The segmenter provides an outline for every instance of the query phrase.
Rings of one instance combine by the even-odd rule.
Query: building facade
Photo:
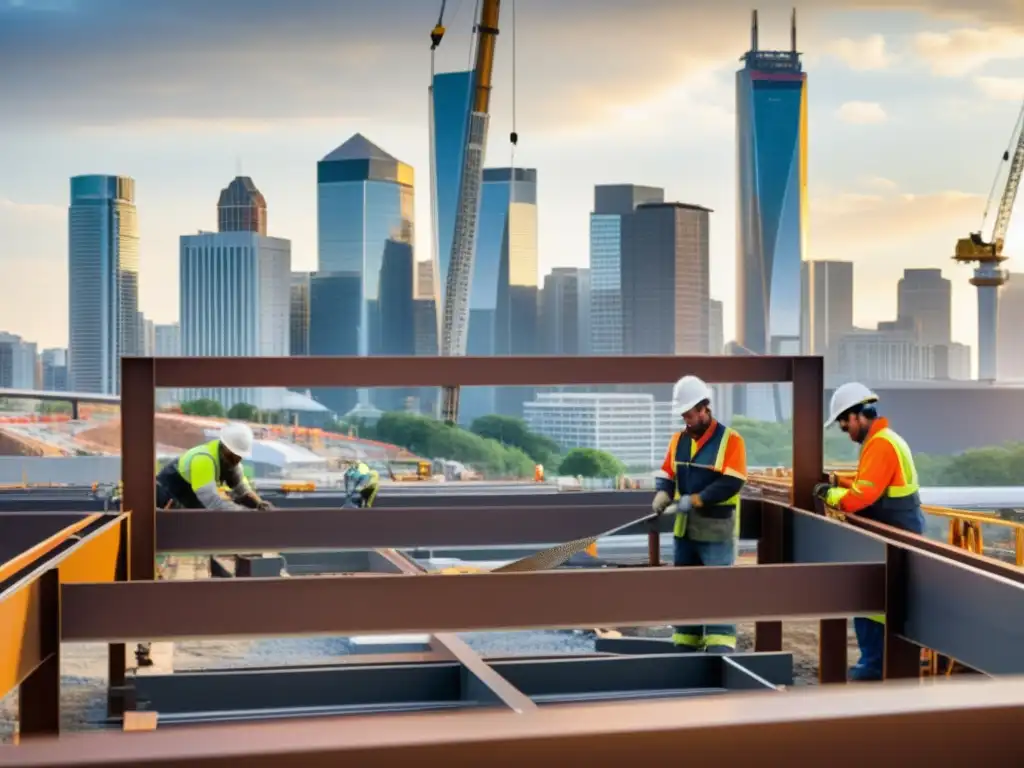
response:
[[[623,353],[627,355],[696,355],[708,353],[710,288],[709,209],[701,206],[679,203],[643,203],[622,221],[621,285],[623,324]]]
[[[0,388],[33,390],[37,389],[36,373],[38,356],[36,343],[28,342],[17,335],[0,331]]]
[[[250,230],[182,236],[180,243],[180,320],[181,354],[185,356],[246,356],[269,357],[287,356],[289,352],[291,248],[288,240],[264,236]],[[184,391],[181,396],[184,401],[205,398],[218,400],[226,409],[237,403],[247,403],[266,410],[276,410],[280,403],[280,393],[270,389],[237,387],[233,388],[197,388]]]
[[[905,269],[903,276],[898,282],[897,291],[898,304],[897,315],[898,319],[906,319],[917,325],[921,344],[926,345],[948,345],[951,341],[952,320],[951,315],[951,302],[952,290],[951,281],[942,277],[941,269]]]
[[[138,291],[139,261],[139,241],[134,180],[129,177],[91,175],[73,177],[70,182],[69,229],[69,366],[70,388],[75,391],[117,395],[120,390],[120,357],[139,354]]]
[[[541,353],[559,356],[576,356],[585,354],[583,343],[586,337],[587,301],[589,270],[580,268],[556,267],[544,279],[540,302],[540,325]]]
[[[181,356],[181,338],[180,327],[178,323],[170,324],[157,324],[154,328],[154,355],[164,357],[174,357]]]
[[[318,162],[318,278],[337,273],[342,279],[322,284],[317,296],[326,297],[328,283],[336,290],[350,291],[351,278],[358,275],[358,293],[354,296],[357,313],[341,305],[318,307],[311,289],[310,355],[339,354],[319,346],[317,340],[330,337],[330,347],[342,347],[357,355],[413,355],[415,348],[413,293],[414,273],[413,170],[358,133]],[[361,413],[371,415],[378,411],[400,409],[409,392],[379,389],[336,394],[318,393],[332,401],[323,403],[340,415],[347,413],[334,406],[350,403]],[[330,331],[313,328],[321,321],[332,326]]]
[[[708,340],[709,342],[708,353],[712,355],[725,355],[724,325],[724,306],[721,301],[713,299],[709,299],[709,325]]]
[[[1016,330],[1024,327],[1024,273],[1010,273],[1008,281],[999,288],[998,305],[998,325],[997,348],[998,380],[1008,382],[1017,382],[1024,381],[1024,355],[1019,352]]]
[[[289,324],[290,332],[289,355],[294,356],[309,356],[310,304],[310,272],[292,272],[290,282],[290,299]]]
[[[249,176],[238,176],[230,182],[228,186],[222,190],[218,202],[218,231],[225,232],[247,231],[267,236],[267,205],[264,197]]]
[[[853,330],[853,262],[820,260],[803,262],[801,266],[801,313],[802,319],[801,346],[802,354],[824,357],[827,371],[834,365],[834,357],[839,339]]]
[[[48,391],[68,391],[67,364],[67,350],[63,348],[44,349],[40,354],[42,374],[42,389]]]
[[[796,46],[795,18],[790,51],[759,50],[757,16],[754,11],[751,49],[743,56],[744,66],[736,75],[738,187],[737,266],[737,346],[747,354],[785,354],[782,350],[800,348],[800,275],[807,230],[807,80]],[[756,418],[785,419],[784,402],[789,400],[789,388],[779,385],[750,385],[735,388],[738,398],[737,411]]]
[[[594,208],[590,221],[590,353],[596,355],[620,355],[623,351],[623,325],[621,276],[622,254],[622,220],[643,203],[659,203],[664,201],[664,191],[659,188],[634,185],[597,185],[594,191]]]

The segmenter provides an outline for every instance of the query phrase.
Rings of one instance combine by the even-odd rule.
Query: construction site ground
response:
[[[325,664],[350,653],[348,641],[342,637],[289,639],[187,641],[154,648],[155,671],[276,665]],[[107,645],[90,643],[62,645],[62,729],[79,731],[97,727],[105,715],[106,699]],[[461,635],[472,648],[483,655],[522,655],[593,652],[595,635],[587,631],[525,631],[519,632],[468,633]],[[818,621],[794,621],[784,623],[784,650],[793,653],[795,685],[817,685]],[[189,579],[208,577],[207,561],[203,558],[177,557],[165,562],[160,578]],[[0,700],[0,743],[9,742],[13,735],[17,713],[17,691]],[[616,628],[626,636],[669,637],[672,631],[670,627]],[[738,651],[753,651],[754,623],[740,623],[738,627]],[[856,643],[851,630],[849,656],[851,663],[857,659]],[[128,664],[135,665],[129,645]],[[752,556],[740,559],[752,563]]]

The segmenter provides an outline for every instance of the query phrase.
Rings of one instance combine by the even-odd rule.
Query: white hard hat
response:
[[[219,435],[219,439],[225,448],[233,454],[245,459],[251,455],[254,437],[252,430],[248,425],[238,422],[229,422],[222,427]]]
[[[846,411],[858,405],[877,402],[879,397],[867,387],[859,382],[849,382],[838,387],[831,398],[829,416],[823,427],[827,428],[832,424]]]
[[[673,408],[676,413],[685,413],[706,399],[710,404],[711,392],[707,384],[696,376],[688,375],[680,379],[675,385],[673,391]]]

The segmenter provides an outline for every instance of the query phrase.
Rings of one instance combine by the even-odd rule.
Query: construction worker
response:
[[[855,478],[840,485],[820,484],[815,491],[826,505],[848,515],[856,515],[919,534],[924,534],[925,522],[919,494],[919,479],[910,448],[904,439],[891,429],[887,419],[878,415],[877,406],[878,396],[862,383],[850,382],[838,387],[832,396],[826,428],[835,423],[855,442],[862,445]],[[850,671],[851,680],[881,680],[883,672],[885,614],[867,617],[854,617],[854,627],[861,655],[858,662]]]
[[[369,467],[366,463],[359,461],[351,465],[345,474],[345,488],[349,498],[354,499],[358,496],[358,507],[363,508],[371,508],[379,487],[379,473]]]
[[[253,443],[253,431],[243,423],[229,422],[221,429],[217,439],[204,443],[189,450],[159,470],[156,479],[157,507],[163,508],[207,509],[211,510],[272,509],[271,505],[262,499],[249,484],[243,472],[242,459],[251,455]],[[233,502],[223,498],[217,489],[224,484],[230,489]]]
[[[705,382],[694,376],[685,376],[676,383],[673,393],[673,409],[682,416],[686,429],[673,435],[656,482],[657,491],[652,506],[655,514],[675,511],[674,546],[674,566],[731,566],[735,564],[738,538],[740,492],[746,482],[747,474],[745,443],[739,434],[716,420],[711,412],[711,391]],[[679,650],[715,653],[732,653],[736,646],[736,625],[722,624],[705,626],[675,626],[673,641]]]

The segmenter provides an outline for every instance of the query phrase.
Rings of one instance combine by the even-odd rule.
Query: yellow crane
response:
[[[998,289],[1008,281],[1008,272],[999,266],[1007,257],[1003,255],[1004,243],[1024,169],[1024,106],[1022,106],[1009,146],[1003,154],[984,212],[981,229],[957,241],[954,258],[959,263],[977,265],[970,281],[978,290],[978,379],[993,381],[997,375],[996,352],[998,313]],[[987,221],[1003,166],[1006,162],[1010,163],[1007,179],[996,213],[991,240],[985,241],[982,232]]]

